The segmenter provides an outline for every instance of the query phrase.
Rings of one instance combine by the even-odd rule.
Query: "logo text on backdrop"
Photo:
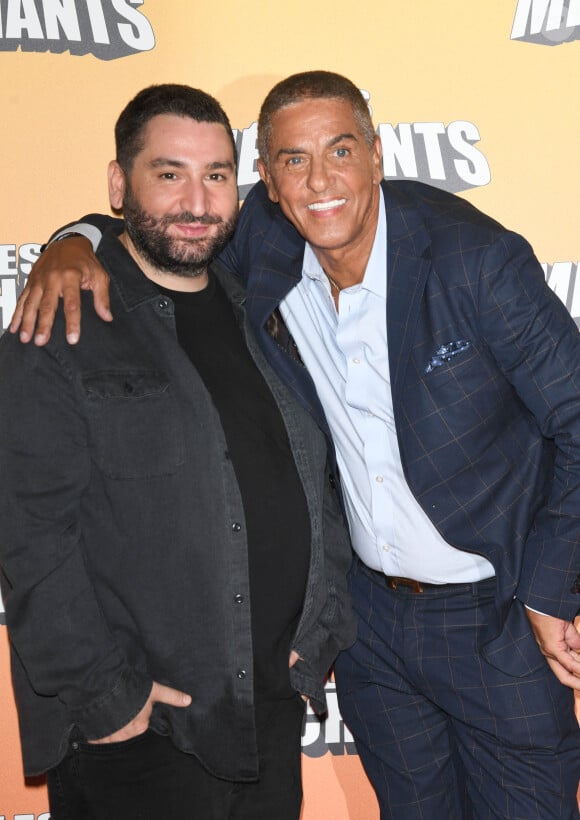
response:
[[[580,0],[518,0],[510,39],[536,44],[554,46],[580,39]]]
[[[102,60],[113,60],[137,53],[152,50],[155,46],[155,36],[150,22],[137,7],[144,5],[142,0],[62,0],[7,0],[0,5],[0,51],[50,52],[59,53],[67,51],[73,55],[91,54]]]

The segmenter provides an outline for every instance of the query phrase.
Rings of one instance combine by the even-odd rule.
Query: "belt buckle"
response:
[[[386,576],[387,587],[395,591],[399,585],[409,587],[414,594],[419,594],[424,592],[424,588],[420,582],[410,578],[391,576]]]

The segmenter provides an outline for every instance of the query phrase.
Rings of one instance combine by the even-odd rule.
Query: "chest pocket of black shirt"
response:
[[[180,413],[168,379],[164,374],[151,371],[97,372],[82,379],[86,395],[94,459],[99,467],[107,477],[118,479],[136,479],[173,474],[184,460],[183,432]]]

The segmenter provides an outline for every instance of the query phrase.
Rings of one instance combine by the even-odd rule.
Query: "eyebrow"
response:
[[[180,160],[163,157],[154,158],[150,163],[150,167],[154,168],[163,167],[168,167],[181,168],[185,167],[186,163]],[[206,164],[206,169],[211,171],[213,170],[228,169],[233,171],[234,167],[234,163],[231,161],[216,161],[218,160]]]
[[[358,141],[356,136],[350,132],[345,132],[334,137],[327,143],[326,147],[330,148],[341,142],[347,140]],[[278,150],[275,159],[278,159],[286,155],[295,155],[304,153],[308,153],[304,149],[298,147],[294,148],[282,148]]]

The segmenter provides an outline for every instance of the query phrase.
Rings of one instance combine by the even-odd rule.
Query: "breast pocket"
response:
[[[87,401],[89,421],[95,462],[106,476],[115,479],[133,479],[160,476],[174,473],[184,460],[183,428],[179,409],[169,381],[165,374],[151,371],[106,371],[92,374],[82,379]]]

